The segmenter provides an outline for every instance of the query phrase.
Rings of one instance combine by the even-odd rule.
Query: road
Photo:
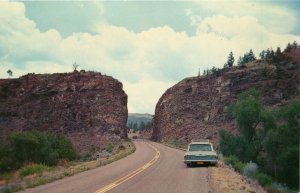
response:
[[[123,159],[117,161],[105,166],[91,170],[44,185],[23,191],[21,193],[99,193],[103,192],[116,193],[206,193],[210,192],[209,184],[207,178],[207,168],[203,167],[187,168],[183,162],[183,151],[167,147],[161,144],[147,141],[138,140],[134,141],[137,150],[132,154]]]

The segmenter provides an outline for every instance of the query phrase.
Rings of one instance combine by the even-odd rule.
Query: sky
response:
[[[73,63],[79,64],[79,68],[88,71],[95,71],[112,76],[123,83],[123,87],[128,96],[128,109],[130,113],[147,113],[154,114],[156,103],[165,91],[186,77],[198,76],[199,68],[201,73],[206,69],[214,67],[222,68],[227,59],[228,55],[231,50],[237,62],[238,57],[252,49],[257,56],[263,49],[280,47],[284,49],[287,43],[295,41],[300,42],[300,0],[265,1],[238,0],[172,1],[9,1],[1,0],[0,5],[0,78],[8,78],[7,70],[12,69],[14,79],[29,73],[44,73],[73,72]]]

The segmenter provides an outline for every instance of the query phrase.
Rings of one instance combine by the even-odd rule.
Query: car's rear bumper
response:
[[[203,164],[201,163],[206,164],[217,164],[217,161],[219,160],[184,160],[184,163],[187,164]]]

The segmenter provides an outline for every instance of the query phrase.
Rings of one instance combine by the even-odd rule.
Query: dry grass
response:
[[[181,151],[187,151],[187,146],[180,144],[171,143],[165,142],[160,142],[164,145],[175,149],[183,150]]]

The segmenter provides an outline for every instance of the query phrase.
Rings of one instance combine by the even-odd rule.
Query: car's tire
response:
[[[188,163],[186,165],[188,168],[192,166],[190,165],[192,164]]]
[[[217,163],[210,163],[210,166],[212,166],[216,167],[217,165]]]

